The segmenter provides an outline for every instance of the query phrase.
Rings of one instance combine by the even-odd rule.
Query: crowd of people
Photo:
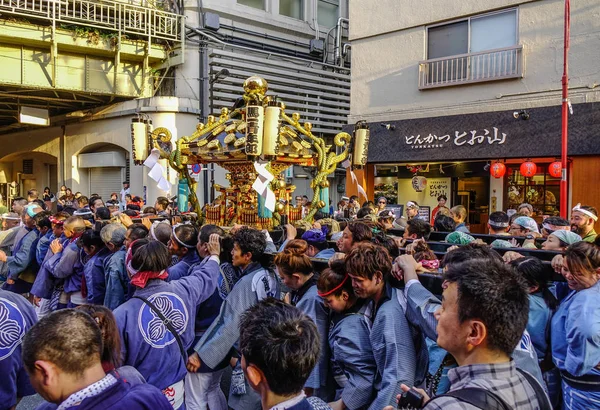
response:
[[[160,197],[151,208],[129,193],[126,185],[121,193],[106,201],[96,195],[75,197],[66,187],[57,200],[30,190],[27,198],[13,199],[11,212],[3,214],[0,236],[0,275],[4,283],[0,292],[0,374],[8,375],[0,385],[0,409],[12,409],[22,397],[37,393],[45,400],[40,408],[117,409],[375,409],[415,408],[438,409],[600,409],[600,240],[593,229],[599,215],[594,207],[576,205],[568,221],[554,216],[544,220],[540,228],[525,203],[513,217],[498,211],[489,216],[488,231],[499,238],[488,245],[469,234],[464,206],[445,207],[447,198],[441,198],[432,225],[420,218],[415,200],[405,204],[406,215],[399,218],[388,209],[385,197],[358,207],[358,197],[345,198],[334,216],[303,227],[287,226],[279,248],[268,232],[245,226],[223,227],[170,222],[169,200]],[[565,281],[551,282],[546,263],[526,252],[536,248],[556,253],[551,266]],[[440,257],[427,244],[432,231],[444,232],[449,249]],[[419,281],[423,273],[443,276],[442,295],[436,295]],[[55,201],[61,208],[55,212],[44,210]],[[307,207],[300,196],[297,207]]]

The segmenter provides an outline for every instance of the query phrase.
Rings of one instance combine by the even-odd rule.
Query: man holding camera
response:
[[[430,410],[445,409],[551,409],[549,401],[541,385],[528,373],[517,369],[511,357],[512,352],[520,341],[528,320],[528,297],[522,282],[511,269],[499,261],[488,259],[474,259],[448,266],[443,287],[442,306],[434,313],[437,320],[437,344],[453,356],[460,367],[449,370],[450,389],[448,393],[430,399],[423,390],[401,385],[404,395],[398,396],[400,408],[409,405]],[[411,257],[402,256],[396,259],[396,266],[406,275],[415,277],[417,264]],[[393,408],[389,405],[385,410]]]

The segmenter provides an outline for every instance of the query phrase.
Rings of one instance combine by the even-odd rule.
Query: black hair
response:
[[[548,279],[544,265],[540,259],[533,257],[523,257],[511,261],[510,264],[522,277],[530,288],[537,286],[539,292],[541,292],[543,299],[551,310],[555,310],[558,305],[558,302],[556,298],[548,288]]]
[[[98,200],[102,201],[102,207],[104,206],[104,202],[100,196],[96,195],[94,197],[94,195],[90,197],[88,203],[90,208],[94,207],[96,210],[95,206],[94,202],[95,202]],[[100,208],[99,206],[98,208]]]
[[[101,220],[108,220],[111,218],[111,214],[110,210],[106,207],[102,206],[104,207],[100,207],[96,208],[96,219]]]
[[[228,235],[223,235],[225,236],[221,236],[221,246],[220,263],[232,263],[232,251],[234,246],[234,242],[232,236]]]
[[[46,204],[43,200],[39,199],[34,199],[32,202],[32,203],[37,205],[45,211],[47,208]]]
[[[375,206],[374,202],[370,200],[367,201],[366,201],[362,204],[362,208],[368,207]]]
[[[510,219],[507,213],[500,211],[490,213],[488,222],[492,228],[492,229],[497,230],[507,231],[510,227],[509,223]],[[505,224],[505,226],[503,227],[494,224]]]
[[[127,204],[126,207],[127,210],[140,211],[141,209],[139,205],[130,203],[131,204]]]
[[[407,229],[409,234],[413,234],[417,235],[417,239],[422,239],[428,240],[430,236],[432,229],[430,224],[418,218],[414,218],[407,221],[407,225],[405,229]]]
[[[180,225],[174,228],[173,233],[180,241],[186,245],[191,248],[195,248],[198,242],[198,231],[193,225],[187,224],[183,224],[185,225]]]
[[[433,229],[438,232],[452,232],[455,230],[456,224],[453,218],[449,216],[438,213],[435,218],[434,222]]]
[[[96,231],[92,229],[86,229],[78,240],[78,245],[83,246],[90,248],[94,246],[97,250],[105,247],[105,243],[103,242],[101,237],[100,232]]]
[[[167,198],[161,196],[156,199],[156,203],[158,204],[166,210],[169,204],[169,202]]]
[[[281,396],[291,396],[302,391],[303,387],[319,359],[320,351],[320,337],[314,322],[297,308],[271,297],[257,303],[242,314],[240,325],[240,350],[248,366],[253,365],[260,369],[264,375],[269,389],[275,394]]]
[[[25,366],[30,373],[34,370],[36,361],[40,360],[49,361],[66,373],[81,376],[87,369],[100,362],[102,351],[102,335],[100,329],[92,317],[84,312],[73,309],[62,309],[44,316],[25,334],[22,344],[22,359]]]
[[[543,224],[547,224],[557,226],[570,226],[570,222],[565,219],[558,216],[553,216],[546,218],[543,222]]]
[[[207,243],[209,240],[211,235],[214,234],[218,234],[222,238],[225,234],[224,230],[220,227],[216,225],[211,224],[207,224],[202,226],[199,233],[199,241],[203,243]]]
[[[148,206],[144,208],[143,211],[144,214],[152,214],[156,215],[157,213],[156,209],[155,208],[151,206]]]
[[[445,201],[447,201],[447,196],[442,194],[443,195],[439,195],[437,198],[437,200],[438,202],[442,200],[443,199]]]
[[[442,263],[444,267],[464,262],[473,259],[485,259],[490,260],[503,261],[501,255],[487,244],[472,243],[459,247],[445,254]]]
[[[76,210],[77,209],[71,206],[67,206],[62,208],[62,212],[65,212],[69,214],[69,215],[73,215]]]
[[[246,227],[243,227],[237,230],[233,236],[234,243],[237,243],[243,254],[250,252],[252,255],[252,261],[260,261],[266,247],[266,238],[264,232]]]
[[[373,212],[373,210],[371,208],[364,206],[358,210],[356,215],[357,219],[362,219],[372,214]]]
[[[130,232],[129,237],[131,241],[144,238],[148,236],[149,232],[149,231],[143,224],[139,223],[135,223],[131,225],[126,229]]]
[[[47,211],[42,211],[35,215],[33,218],[35,222],[36,226],[37,226],[41,228],[47,227],[49,229],[53,228],[52,227],[52,223],[50,221],[49,217],[51,216],[51,212]]]
[[[363,222],[352,222],[347,224],[346,228],[349,230],[352,235],[352,243],[354,244],[360,242],[367,241],[371,241],[373,235],[371,227],[367,224]]]
[[[372,237],[371,241],[373,244],[381,246],[388,250],[390,256],[394,259],[400,255],[400,251],[396,243],[393,238],[389,236],[382,232],[379,232]]]
[[[445,281],[457,284],[457,298],[458,318],[461,323],[471,319],[482,321],[487,331],[486,344],[491,349],[500,351],[510,356],[521,339],[528,321],[529,309],[529,301],[524,282],[514,270],[501,261],[486,258],[484,259],[472,259],[462,263],[449,265],[444,277]]]
[[[146,243],[141,243],[140,247],[132,251],[133,257],[132,256],[131,266],[138,271],[144,271],[159,272],[168,268],[171,262],[171,258],[169,254],[168,249],[165,245],[158,241],[149,241]]]
[[[137,217],[139,216],[139,212],[137,212],[136,210],[130,209],[129,208],[125,210],[124,209],[123,213],[131,217]],[[138,210],[139,211],[139,208]]]

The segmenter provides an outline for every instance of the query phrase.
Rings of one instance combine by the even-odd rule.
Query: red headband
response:
[[[64,220],[60,220],[54,217],[55,216],[50,216],[49,218],[50,222],[55,224],[58,225],[62,225],[64,224]]]
[[[327,292],[323,293],[319,292],[320,291],[317,292],[318,296],[323,297],[327,296],[335,292],[341,288],[344,284],[348,278],[349,276],[347,273],[344,278],[340,284],[334,288]]]

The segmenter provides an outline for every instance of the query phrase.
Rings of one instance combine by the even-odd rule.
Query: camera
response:
[[[414,389],[404,392],[400,397],[398,401],[398,409],[419,409],[423,407],[423,399],[424,399],[423,395],[418,392]]]

